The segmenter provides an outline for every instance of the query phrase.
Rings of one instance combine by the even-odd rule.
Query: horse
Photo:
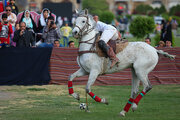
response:
[[[108,58],[98,56],[96,52],[96,48],[94,47],[93,46],[95,42],[97,32],[95,29],[96,23],[93,19],[93,18],[89,13],[88,15],[88,10],[83,10],[83,12],[77,13],[77,18],[76,18],[74,27],[72,31],[73,36],[80,39],[79,44],[79,52],[78,50],[79,55],[77,57],[77,62],[80,67],[81,68],[74,73],[69,76],[68,82],[68,86],[69,94],[75,98],[75,99],[79,100],[80,98],[79,94],[74,92],[73,86],[72,82],[74,78],[79,77],[86,75],[89,75],[88,81],[86,87],[86,95],[88,94],[97,102],[108,104],[108,103],[107,99],[98,97],[91,91],[91,87],[94,83],[96,79],[99,75],[105,74],[109,74],[113,73],[118,72],[127,68],[131,68],[132,76],[132,87],[131,94],[130,98],[124,108],[120,113],[121,116],[125,116],[125,115],[129,110],[131,106],[133,111],[137,110],[138,104],[141,99],[146,93],[152,89],[152,86],[148,78],[148,74],[153,70],[158,62],[158,55],[160,54],[171,59],[175,59],[175,56],[173,55],[168,54],[168,53],[161,50],[158,50],[144,42],[129,42],[127,46],[120,52],[116,54],[116,55],[119,60],[118,64],[110,68],[111,62]],[[143,88],[142,92],[138,94],[139,90],[139,86],[140,82],[142,82]],[[105,62],[106,59],[109,62]],[[106,68],[105,70],[104,68],[104,64]]]

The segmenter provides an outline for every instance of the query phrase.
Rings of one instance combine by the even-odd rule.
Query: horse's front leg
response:
[[[100,102],[108,105],[108,103],[106,99],[104,98],[102,98],[102,99],[95,95],[91,90],[91,86],[93,85],[99,74],[99,71],[97,70],[92,70],[89,75],[89,77],[88,82],[86,87],[86,91],[96,102]]]
[[[74,78],[86,75],[89,74],[87,72],[80,68],[79,70],[69,76],[68,85],[69,94],[72,95],[75,99],[80,100],[80,97],[78,93],[74,93],[73,86],[72,82]]]

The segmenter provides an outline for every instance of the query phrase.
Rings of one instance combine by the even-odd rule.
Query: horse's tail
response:
[[[175,60],[175,55],[170,55],[169,53],[165,52],[162,50],[157,50],[157,53],[162,55],[173,60],[174,58]]]

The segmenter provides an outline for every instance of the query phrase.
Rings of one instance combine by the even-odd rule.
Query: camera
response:
[[[4,21],[4,24],[8,24],[8,21]]]
[[[54,23],[54,21],[51,21],[51,25],[55,24]]]

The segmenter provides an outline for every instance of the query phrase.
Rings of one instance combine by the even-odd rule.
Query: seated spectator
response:
[[[54,43],[54,47],[56,48],[63,47],[62,44],[61,45],[59,40],[55,40]]]
[[[10,46],[10,36],[13,32],[12,25],[10,23],[9,24],[7,19],[8,17],[6,13],[3,13],[2,15],[2,19],[0,23],[0,41],[1,47],[6,47]]]
[[[159,41],[159,43],[157,47],[160,48],[166,47],[165,46],[165,45],[164,41]]]
[[[72,28],[68,26],[68,23],[66,23],[65,26],[62,27],[61,30],[63,34],[63,38],[64,44],[63,43],[64,47],[67,46],[68,48],[69,39],[70,33],[72,30]]]
[[[25,22],[26,24],[26,28],[29,30],[34,31],[32,32],[37,32],[36,24],[35,24],[34,20],[33,20],[29,10],[25,10],[27,11],[24,11],[21,19],[20,22]]]
[[[19,23],[15,24],[15,31],[16,31],[20,29]]]
[[[151,39],[147,37],[145,40],[146,43],[150,45],[151,45]]]
[[[75,45],[74,41],[70,41],[68,44],[69,48],[75,48]]]
[[[58,29],[54,21],[54,17],[53,16],[49,16],[48,19],[47,26],[45,27],[43,31],[42,38],[44,40],[43,43],[39,44],[38,47],[53,47],[53,44],[55,40],[59,40],[61,37],[60,31],[59,28]]]
[[[13,13],[17,15],[18,13],[18,8],[15,4],[15,0],[10,0],[9,6],[11,6],[12,10]]]
[[[172,44],[171,41],[166,41],[165,47],[168,48],[172,48]]]
[[[25,22],[21,22],[20,25],[20,30],[15,31],[13,41],[16,42],[16,47],[35,47],[35,40],[32,32],[27,30],[26,27],[26,23]]]
[[[41,12],[40,18],[38,24],[38,32],[42,33],[43,31],[44,26],[45,27],[48,20],[48,17],[51,16],[50,10],[46,8],[45,7],[42,11],[42,14]]]

